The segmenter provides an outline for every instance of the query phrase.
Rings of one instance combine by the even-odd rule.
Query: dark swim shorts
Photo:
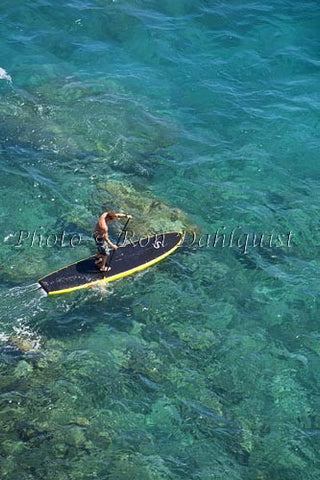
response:
[[[104,238],[100,237],[95,237],[95,241],[97,248],[98,252],[103,255],[109,255],[111,249],[109,245]]]

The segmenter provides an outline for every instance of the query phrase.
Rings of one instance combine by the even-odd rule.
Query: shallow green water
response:
[[[319,400],[319,194],[319,6],[317,2],[245,2],[109,0],[10,2],[0,2],[0,65],[13,80],[0,79],[1,207],[0,260],[1,351],[0,470],[4,480],[73,479],[318,480],[320,435]],[[37,279],[49,272],[95,252],[90,235],[98,215],[108,207],[134,214],[131,226],[136,235],[152,231],[184,229],[189,232],[185,246],[164,262],[142,274],[117,282],[108,287],[48,299],[38,288]],[[121,229],[120,221],[113,233]]]

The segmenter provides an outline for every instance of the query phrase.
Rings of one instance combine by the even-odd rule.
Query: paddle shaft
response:
[[[126,228],[130,220],[130,218],[128,218],[121,232],[118,237],[116,244],[116,246],[118,246],[120,242],[121,238],[123,234],[126,230]],[[107,271],[110,266],[115,250],[116,249],[113,249],[107,261],[106,265]]]

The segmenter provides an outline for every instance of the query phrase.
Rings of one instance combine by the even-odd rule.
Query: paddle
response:
[[[128,218],[121,232],[118,237],[117,241],[116,242],[116,246],[118,246],[120,242],[121,238],[123,234],[126,230],[126,228],[131,218]],[[116,249],[112,249],[112,251],[110,255],[109,256],[108,260],[106,264],[106,272],[102,272],[105,273],[107,273],[111,263],[115,250]]]

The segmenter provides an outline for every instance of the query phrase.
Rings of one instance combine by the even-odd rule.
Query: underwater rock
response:
[[[291,376],[293,372],[286,372],[275,375],[270,386],[270,391],[273,397],[276,410],[280,411],[284,418],[294,419],[297,418],[308,418],[312,410],[305,389]]]
[[[83,417],[74,417],[69,423],[69,424],[73,424],[78,426],[81,427],[88,427],[90,425],[90,421],[87,418]]]
[[[300,336],[300,340],[304,347],[308,349],[314,353],[318,356],[320,356],[320,335],[316,332],[311,332],[309,333],[305,333]]]
[[[67,445],[78,448],[83,448],[86,446],[87,442],[83,429],[80,427],[76,426],[70,430],[65,436],[65,441]]]
[[[0,451],[4,453],[4,455],[8,456],[11,455],[18,455],[22,453],[25,447],[23,442],[21,441],[15,441],[7,440],[0,443]]]
[[[20,361],[19,361],[14,371],[14,376],[18,378],[22,378],[27,377],[33,372],[33,367],[27,361],[23,360],[22,360]]]
[[[149,426],[157,426],[157,428],[162,428],[163,430],[170,431],[173,429],[173,425],[183,423],[179,412],[177,408],[170,399],[165,397],[161,397],[154,403],[152,407],[152,411],[146,416],[146,424]]]
[[[53,432],[42,428],[41,426],[30,422],[31,421],[25,421],[16,424],[16,430],[20,439],[24,442],[30,442],[34,446],[39,446],[43,441],[43,440],[52,438]]]
[[[52,446],[52,448],[53,454],[55,458],[63,458],[67,456],[68,450],[69,447],[64,443],[60,442],[55,442]]]
[[[101,448],[106,449],[111,445],[112,441],[112,440],[109,433],[105,431],[100,431],[96,437],[96,440],[100,447]]]
[[[60,217],[60,222],[63,227],[71,225],[88,233],[90,233],[94,226],[93,216],[90,210],[83,205],[75,206],[74,209],[68,211]]]
[[[201,352],[211,349],[221,342],[220,341],[215,331],[210,329],[198,326],[192,325],[188,323],[174,323],[170,325],[169,330],[177,334],[180,340],[186,343],[190,349]]]
[[[162,361],[152,349],[142,345],[137,344],[127,348],[125,361],[122,367],[124,371],[129,372],[133,375],[135,375],[137,380],[145,387],[149,387],[154,384],[155,385],[166,377],[168,367],[164,365]]]
[[[38,340],[37,340],[30,338],[15,336],[13,336],[9,338],[8,343],[19,350],[20,352],[25,353],[26,353],[35,349],[38,345]]]
[[[39,128],[41,137],[50,145],[46,139],[51,139],[51,147],[57,152],[73,156],[78,152],[89,152],[104,159],[104,169],[107,165],[113,169],[144,176],[150,174],[150,163],[152,168],[156,164],[152,159],[157,152],[175,142],[175,136],[173,132],[177,130],[171,118],[154,110],[150,112],[146,109],[141,108],[141,103],[137,103],[131,88],[120,81],[104,77],[84,78],[72,76],[56,78],[49,82],[42,82],[35,90],[36,103],[40,103],[44,110],[49,106],[53,112]],[[72,117],[77,120],[70,122],[70,111],[74,112]]]
[[[111,462],[109,469],[110,477],[116,477],[131,480],[135,479],[152,480],[170,480],[175,478],[169,468],[166,464],[165,460],[158,455],[144,455],[138,452],[130,453],[119,451],[113,462]]]
[[[307,470],[308,461],[313,457],[311,448],[305,444],[300,433],[299,436],[293,427],[287,423],[280,424],[274,428],[271,432],[264,436],[262,441],[257,444],[251,453],[249,459],[249,466],[251,470],[258,472],[258,477],[249,477],[253,478],[265,479],[278,478],[279,472],[281,472],[281,478],[288,480],[292,478],[304,478]],[[295,472],[294,476],[291,472]]]
[[[31,250],[28,246],[23,246],[19,251],[12,245],[7,245],[2,250],[0,257],[1,268],[0,269],[0,278],[16,283],[21,283],[22,279],[25,281],[29,279],[34,279],[38,277],[40,272],[46,270],[47,266],[45,260],[45,253],[38,249],[34,248],[32,253]],[[24,261],[21,261],[22,257]]]
[[[194,228],[187,216],[183,211],[155,198],[152,194],[139,191],[132,184],[115,181],[109,181],[104,184],[100,182],[97,186],[97,195],[96,200],[100,201],[100,205],[111,205],[113,208],[118,209],[133,216],[129,230],[131,227],[133,235],[138,234],[139,237],[157,232],[176,231],[181,231],[190,230]]]

